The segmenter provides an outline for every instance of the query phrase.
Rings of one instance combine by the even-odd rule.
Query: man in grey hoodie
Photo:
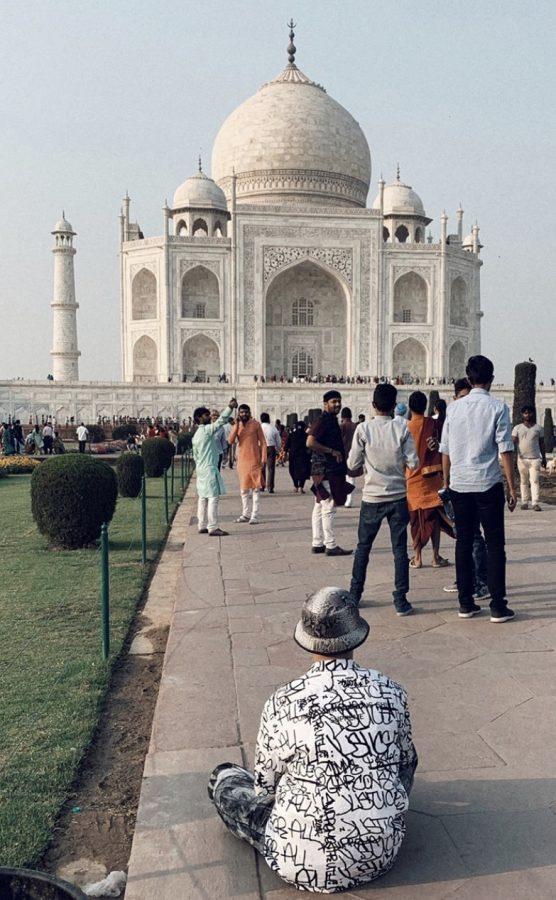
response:
[[[409,520],[406,496],[405,468],[416,469],[419,463],[416,447],[405,420],[400,417],[392,417],[396,402],[397,391],[392,384],[379,384],[374,391],[373,400],[374,419],[359,424],[355,432],[348,460],[348,469],[356,469],[364,465],[365,475],[358,530],[358,545],[355,553],[350,590],[351,595],[358,604],[363,593],[368,563],[372,546],[384,519],[388,520],[395,565],[395,589],[393,593],[395,610],[398,616],[406,616],[412,612],[413,608],[406,598],[409,587],[409,560],[407,552],[407,527]]]

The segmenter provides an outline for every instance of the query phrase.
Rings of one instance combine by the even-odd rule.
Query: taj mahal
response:
[[[160,236],[144,236],[126,194],[120,214],[120,285],[121,383],[80,382],[76,294],[73,270],[75,232],[64,215],[54,228],[54,269],[52,382],[0,383],[0,413],[94,419],[103,416],[164,414],[183,417],[199,402],[222,405],[233,384],[244,398],[280,417],[291,409],[300,413],[319,402],[319,377],[333,376],[348,381],[388,377],[404,385],[447,382],[463,374],[467,356],[480,351],[481,310],[480,295],[481,246],[477,223],[464,235],[462,208],[456,210],[454,230],[449,232],[447,213],[441,213],[438,239],[434,240],[424,202],[399,171],[387,182],[380,176],[372,204],[368,204],[372,170],[369,143],[356,119],[298,67],[292,29],[285,68],[227,116],[213,145],[210,178],[199,161],[198,170],[175,190],[171,206],[164,202]],[[368,405],[368,386],[359,398],[356,384],[345,384],[346,399],[356,408]]]

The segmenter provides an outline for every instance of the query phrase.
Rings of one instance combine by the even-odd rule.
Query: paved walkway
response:
[[[397,679],[407,686],[420,762],[411,802],[407,837],[394,869],[370,886],[341,896],[363,898],[513,898],[547,898],[556,896],[555,736],[556,560],[556,507],[539,513],[517,511],[508,519],[509,595],[520,617],[505,626],[490,625],[487,616],[464,622],[455,616],[456,599],[441,589],[454,578],[454,569],[412,571],[411,600],[419,613],[403,620],[394,617],[391,602],[392,559],[385,530],[381,532],[371,564],[364,614],[371,622],[370,640],[357,652],[357,659]],[[258,527],[234,524],[240,507],[235,473],[225,475],[231,492],[223,502],[223,523],[233,534],[219,541],[197,535],[194,523],[189,528],[143,786],[125,900],[188,900],[226,898],[245,900],[287,900],[301,895],[283,884],[249,848],[229,835],[214,813],[206,794],[207,775],[214,764],[227,760],[251,764],[261,706],[273,689],[308,668],[310,659],[290,637],[304,596],[321,585],[347,585],[351,562],[309,554],[311,496],[294,496],[285,470],[279,470],[277,495],[262,497],[262,523]],[[358,509],[338,512],[340,544],[353,548]],[[445,539],[442,550],[453,560],[453,546]],[[193,497],[185,511],[194,516]]]

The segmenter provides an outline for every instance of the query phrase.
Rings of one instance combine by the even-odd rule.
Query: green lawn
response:
[[[45,540],[37,531],[30,511],[30,475],[0,478],[0,639],[0,866],[33,865],[47,844],[53,825],[95,727],[109,681],[111,665],[120,650],[149,574],[150,566],[142,567],[140,541],[140,499],[119,498],[110,530],[111,660],[103,662],[101,651],[99,584],[100,578],[100,555],[97,549],[74,551],[49,551]],[[166,532],[162,479],[147,479],[147,507],[149,559],[154,559]]]

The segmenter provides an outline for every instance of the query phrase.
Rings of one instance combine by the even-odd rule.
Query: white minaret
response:
[[[76,251],[73,245],[74,232],[70,223],[66,221],[64,212],[61,220],[57,222],[52,233],[55,237],[55,246],[52,251],[54,255],[54,281],[52,306],[53,312],[53,347],[51,354],[53,361],[53,376],[55,381],[64,382],[75,382],[79,380],[78,369],[78,358],[80,354],[78,348],[76,314],[78,307],[75,297],[74,267],[73,260]]]

